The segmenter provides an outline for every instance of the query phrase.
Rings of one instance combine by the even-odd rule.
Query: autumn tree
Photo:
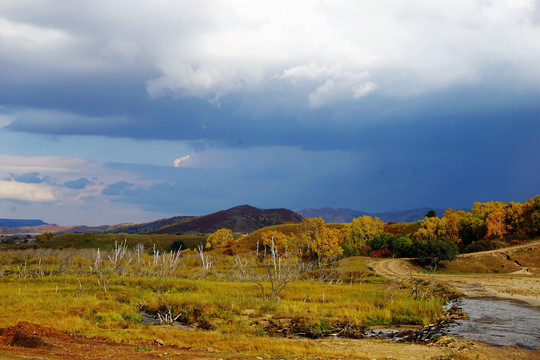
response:
[[[526,232],[531,238],[536,236],[540,236],[540,195],[538,195],[533,198],[527,200],[523,205],[523,226]]]
[[[420,221],[420,225],[419,229],[415,232],[413,236],[415,239],[424,240],[435,239],[441,237],[446,236],[447,232],[447,221],[445,218],[431,217],[426,217],[425,219]]]
[[[288,254],[290,246],[289,239],[286,235],[281,232],[273,230],[268,231],[264,231],[261,236],[262,245],[271,249],[272,251],[272,247],[278,254]]]
[[[461,243],[461,239],[459,231],[460,231],[460,220],[467,215],[464,210],[454,210],[449,208],[445,210],[443,218],[446,219],[446,234],[448,238],[454,242],[459,245]]]
[[[223,228],[218,230],[212,234],[207,238],[206,245],[205,247],[208,249],[214,249],[224,247],[226,246],[228,241],[230,240],[234,240],[232,233],[232,230]]]
[[[508,232],[513,234],[517,234],[520,236],[526,236],[526,232],[524,220],[524,214],[525,206],[520,203],[510,202],[506,204],[506,223]]]
[[[373,217],[366,215],[353,219],[349,227],[348,232],[345,243],[348,247],[352,248],[361,249],[365,246],[367,242],[377,235],[382,234],[384,230],[384,223],[377,217]]]
[[[497,208],[488,214],[485,221],[486,231],[486,239],[493,239],[502,240],[504,235],[509,231],[507,231],[506,216],[506,211],[502,208]]]
[[[46,232],[41,234],[36,237],[36,242],[39,243],[44,243],[48,241],[49,240],[55,236],[53,234],[49,232]]]
[[[311,245],[318,240],[323,227],[326,225],[323,219],[319,217],[320,218],[306,218],[301,222],[299,226],[300,230],[300,240],[298,245],[301,249],[300,250],[301,253],[305,252],[308,256],[311,251]],[[305,248],[305,251],[302,251],[302,248]]]
[[[341,254],[343,250],[340,245],[343,240],[342,234],[339,230],[330,228],[326,226],[322,218],[305,218],[300,225],[300,246],[307,248],[304,253],[305,257],[316,259],[320,263],[324,261],[332,259]]]
[[[331,260],[343,253],[343,248],[339,245],[342,241],[342,233],[338,229],[334,229],[327,227],[323,227],[321,230],[317,239],[311,243],[311,247],[312,251],[316,254],[319,263],[326,261]]]
[[[474,207],[470,210],[471,215],[485,222],[490,213],[494,212],[496,210],[500,209],[504,209],[505,205],[503,202],[497,201],[485,202],[487,203],[475,202]]]

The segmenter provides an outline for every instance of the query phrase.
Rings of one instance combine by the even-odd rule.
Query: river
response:
[[[447,334],[450,335],[477,340],[498,346],[517,346],[528,349],[540,349],[540,307],[526,304],[510,300],[501,300],[490,298],[462,298],[457,304],[463,311],[469,315],[468,319],[458,321],[447,328]]]

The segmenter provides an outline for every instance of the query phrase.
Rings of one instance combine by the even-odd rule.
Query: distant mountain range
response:
[[[135,234],[139,233],[168,234],[191,234],[200,233],[207,234],[212,233],[221,228],[231,229],[235,233],[251,232],[268,226],[282,224],[288,222],[297,223],[302,221],[304,217],[321,217],[328,223],[347,223],[360,216],[367,215],[378,217],[385,222],[413,222],[423,219],[428,210],[434,210],[439,218],[444,214],[444,209],[421,208],[405,210],[369,213],[351,209],[323,207],[318,209],[308,208],[296,211],[285,209],[261,209],[247,205],[243,205],[201,216],[178,216],[145,223],[128,223],[112,225],[94,226],[63,226],[47,224],[40,220],[0,219],[0,234],[27,234],[48,232],[55,233],[126,233]]]
[[[38,219],[0,219],[0,227],[16,227],[33,226],[48,225],[48,224]]]
[[[231,229],[234,233],[248,233],[269,226],[282,224],[288,222],[298,223],[302,221],[303,217],[293,211],[286,209],[261,209],[246,205],[243,205],[201,216],[179,216],[146,223],[93,226],[72,226],[42,225],[34,227],[27,226],[21,227],[0,227],[0,234],[31,234],[49,232],[57,234],[66,233],[124,233],[135,234],[139,233],[160,234],[194,234],[198,233],[207,234],[212,233],[221,228]]]
[[[438,217],[442,217],[444,213],[445,209],[425,208],[420,208],[405,210],[401,210],[382,212],[369,213],[361,211],[344,208],[336,208],[338,209],[326,207],[317,209],[309,208],[295,211],[304,217],[321,217],[326,223],[350,223],[355,218],[366,215],[379,218],[384,222],[414,222],[424,219],[426,213],[431,210],[435,211]]]
[[[119,227],[113,230],[106,231],[112,233],[127,233],[131,234],[144,233],[151,233],[163,228],[173,225],[180,224],[184,222],[189,221],[198,217],[194,216],[176,216],[178,217],[167,218],[158,220],[151,222],[146,223],[130,224]]]
[[[302,221],[303,217],[293,211],[286,209],[261,209],[246,205],[241,205],[230,209],[221,211],[187,220],[181,223],[164,227],[159,230],[152,232],[158,234],[212,233],[219,229],[224,228],[230,229],[236,233],[240,233],[251,232],[267,226],[282,224],[286,222],[292,222],[297,223]]]

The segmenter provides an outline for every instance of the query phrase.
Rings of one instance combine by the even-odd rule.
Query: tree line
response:
[[[441,218],[428,213],[424,220],[419,221],[417,229],[414,233],[405,235],[385,230],[385,225],[379,218],[366,215],[353,219],[351,223],[338,226],[325,223],[322,218],[306,218],[299,224],[296,233],[287,234],[274,230],[263,231],[258,235],[257,253],[272,254],[320,265],[340,257],[358,255],[384,257],[413,257],[423,265],[436,268],[440,261],[454,259],[459,252],[468,252],[486,250],[511,245],[540,235],[540,194],[522,204],[514,202],[504,203],[495,201],[484,203],[476,202],[470,211],[447,209]],[[206,249],[213,249],[225,247],[234,252],[238,245],[229,229],[220,229],[208,237]]]
[[[462,252],[472,252],[492,249],[511,245],[540,236],[540,194],[523,203],[513,202],[504,203],[499,201],[485,202],[487,203],[476,202],[470,211],[447,209],[442,217],[427,217],[420,222],[420,227],[413,236],[416,239],[426,240],[440,238],[447,238],[456,244]]]

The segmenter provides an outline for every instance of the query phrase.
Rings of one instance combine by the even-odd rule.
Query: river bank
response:
[[[158,338],[151,342],[118,342],[102,337],[88,338],[29,323],[23,322],[2,330],[0,334],[0,359],[4,360],[36,358],[56,360],[79,359],[96,359],[111,358],[123,360],[132,359],[162,359],[166,358],[179,359],[207,360],[228,359],[232,360],[247,359],[314,359],[401,359],[420,360],[427,359],[486,360],[490,359],[501,360],[521,359],[531,360],[540,358],[540,350],[527,350],[514,347],[495,347],[476,341],[443,336],[436,342],[425,345],[365,339],[358,340],[350,339],[333,340],[329,339],[310,340],[304,339],[274,339],[289,348],[306,349],[302,352],[278,355],[269,355],[259,352],[255,349],[248,349],[242,354],[223,353],[212,348],[200,349],[169,344]],[[180,336],[183,332],[177,331]]]

